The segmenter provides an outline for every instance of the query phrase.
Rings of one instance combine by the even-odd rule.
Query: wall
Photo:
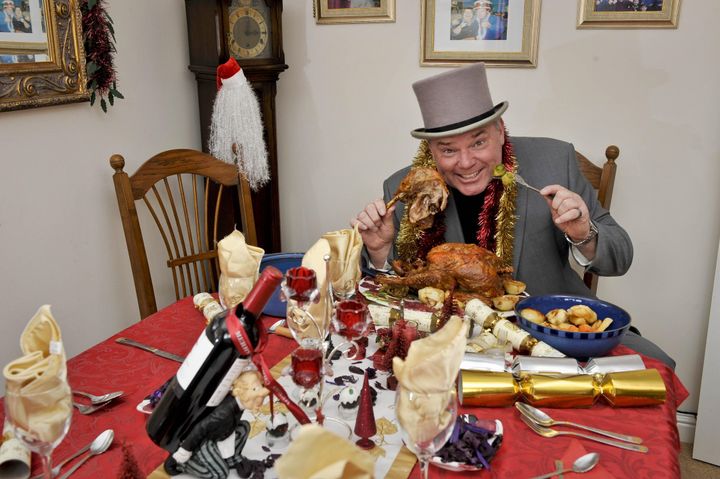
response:
[[[196,90],[193,76],[188,70],[187,37],[184,4],[173,0],[107,2],[116,29],[118,86],[126,99],[117,101],[107,114],[85,103],[0,113],[1,164],[0,192],[0,290],[7,299],[0,313],[0,364],[5,364],[19,354],[18,339],[23,328],[41,304],[49,304],[62,329],[68,354],[72,356],[137,321],[139,316],[112,180],[112,170],[108,162],[111,153],[122,153],[126,160],[126,171],[133,172],[145,159],[162,150],[178,147],[199,148],[200,140]],[[167,304],[170,298],[160,297],[161,304]]]
[[[490,68],[489,79],[495,102],[507,99],[511,105],[504,117],[511,134],[554,137],[574,142],[576,148],[600,163],[606,146],[613,143],[621,150],[612,208],[614,217],[631,233],[636,250],[634,265],[625,277],[600,280],[599,296],[628,308],[641,332],[667,350],[678,362],[677,372],[692,394],[681,410],[696,411],[720,220],[720,191],[715,184],[720,176],[720,118],[716,86],[720,81],[720,68],[714,58],[720,36],[712,21],[720,15],[720,3],[710,0],[682,2],[678,30],[576,30],[576,2],[544,1],[542,7],[538,67],[534,69]],[[410,161],[418,145],[408,132],[422,124],[410,83],[444,70],[419,65],[420,1],[397,1],[396,24],[315,25],[310,2],[285,1],[284,22],[285,55],[289,70],[282,75],[278,86],[279,142],[283,244],[286,251],[304,251],[325,231],[341,228],[371,199],[381,196],[381,180]]]

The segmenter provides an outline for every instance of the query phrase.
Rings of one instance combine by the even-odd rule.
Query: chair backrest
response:
[[[114,172],[113,179],[134,280],[141,320],[157,311],[157,307],[147,255],[136,207],[139,202],[144,203],[158,228],[167,252],[167,265],[172,271],[176,299],[204,291],[215,291],[218,283],[217,242],[231,231],[219,231],[220,206],[224,194],[234,196],[232,203],[239,212],[243,232],[249,244],[256,245],[257,241],[249,185],[246,179],[239,175],[237,167],[200,151],[185,149],[174,149],[157,154],[148,160],[131,176],[124,172],[125,160],[121,155],[114,155],[109,159]]]
[[[599,202],[605,209],[609,210],[611,203],[617,167],[615,161],[619,155],[619,149],[616,145],[611,145],[606,148],[605,153],[606,161],[602,167],[597,166],[581,154],[576,152],[576,158],[580,170],[597,192]],[[598,275],[590,272],[586,272],[583,277],[584,282],[591,290],[594,295],[597,290]]]

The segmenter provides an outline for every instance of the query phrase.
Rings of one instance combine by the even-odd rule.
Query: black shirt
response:
[[[479,216],[485,197],[485,191],[477,195],[471,196],[465,196],[454,188],[450,188],[452,194],[456,205],[464,237],[465,243],[473,244],[477,244],[477,233],[479,226]]]

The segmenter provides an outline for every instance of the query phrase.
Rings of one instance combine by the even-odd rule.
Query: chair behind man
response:
[[[115,171],[113,178],[133,275],[141,320],[158,310],[145,246],[135,203],[144,202],[158,229],[167,252],[167,265],[172,271],[176,299],[203,291],[215,291],[218,283],[217,242],[231,231],[222,231],[220,207],[224,192],[238,190],[237,201],[232,201],[235,208],[239,210],[243,232],[248,244],[257,245],[249,183],[241,177],[236,166],[225,163],[203,152],[187,149],[174,149],[157,154],[148,160],[131,176],[124,172],[125,160],[121,155],[112,155],[109,163]]]
[[[580,170],[589,182],[598,193],[598,199],[603,208],[609,210],[611,203],[617,167],[615,161],[619,155],[619,149],[616,145],[611,145],[606,148],[605,153],[606,161],[602,167],[597,166],[580,153],[576,152],[576,158]],[[594,295],[597,290],[598,275],[588,272],[583,275],[583,281],[591,290]]]

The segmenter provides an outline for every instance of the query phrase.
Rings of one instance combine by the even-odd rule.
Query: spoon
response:
[[[89,454],[86,455],[64,474],[58,479],[66,479],[80,467],[89,459],[106,451],[112,444],[114,437],[114,432],[111,428],[101,433],[91,444]]]
[[[86,397],[90,399],[92,404],[97,404],[106,402],[119,397],[125,393],[122,391],[117,391],[108,393],[101,395],[95,395],[80,391],[74,390],[73,389],[72,393],[78,395]]]
[[[599,453],[588,453],[576,459],[573,463],[571,468],[567,468],[532,478],[533,479],[547,479],[567,472],[584,473],[589,471],[594,468],[599,461],[600,457]]]
[[[52,478],[56,477],[59,473],[61,468],[66,464],[77,457],[90,449],[92,442],[86,445],[82,448],[78,450],[74,453],[60,462],[52,468]],[[41,479],[45,477],[43,473],[37,475],[30,478],[31,479]],[[98,435],[93,441],[94,442],[96,441],[101,437]]]
[[[572,426],[616,439],[636,444],[642,444],[642,439],[638,437],[621,434],[567,421],[558,421],[554,420],[547,414],[543,411],[525,403],[517,402],[516,407],[521,413],[538,424],[549,427],[549,426],[558,425]]]

